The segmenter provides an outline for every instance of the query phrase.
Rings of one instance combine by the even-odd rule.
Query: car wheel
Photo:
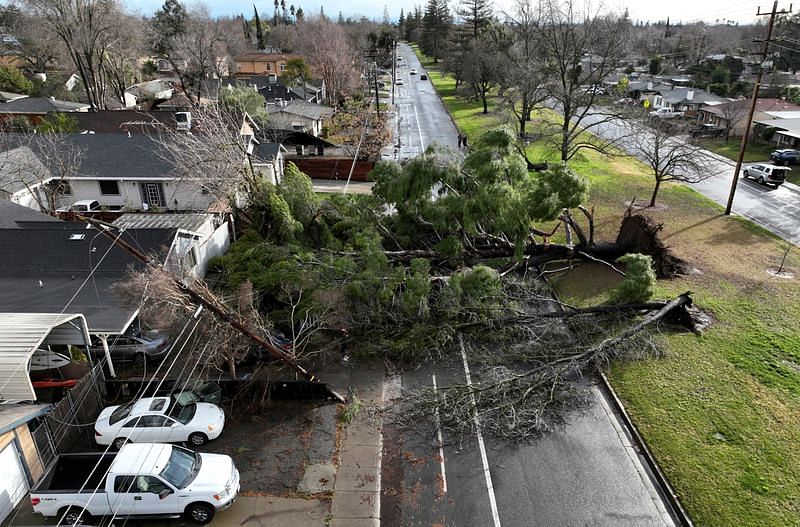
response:
[[[59,525],[71,526],[74,525],[83,525],[86,523],[90,523],[90,515],[83,509],[79,507],[69,507],[71,508],[59,511],[59,516],[64,518]]]
[[[743,173],[743,177],[745,178],[749,178],[749,172],[745,170]]]
[[[185,514],[187,518],[194,523],[201,525],[205,525],[211,522],[214,516],[215,512],[214,508],[204,503],[192,503],[185,510]]]
[[[120,437],[115,439],[113,443],[113,447],[117,450],[121,450],[123,446],[124,446],[129,442],[128,438]]]
[[[190,434],[188,438],[189,442],[194,446],[202,446],[208,442],[208,437],[204,434],[199,432],[195,432]]]
[[[758,183],[762,185],[765,185],[765,180],[763,176],[760,176],[758,179]]]

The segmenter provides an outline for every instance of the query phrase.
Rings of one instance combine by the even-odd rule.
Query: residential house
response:
[[[283,78],[276,74],[270,74],[251,77],[245,81],[247,85],[256,88],[265,99],[267,106],[280,105],[286,102],[294,100],[299,100],[317,104],[321,104],[327,96],[324,80],[320,79],[312,79],[300,86],[288,85]]]
[[[58,148],[82,150],[83,154],[73,176],[61,181],[50,175],[48,168],[38,159],[46,145],[36,137],[29,143],[22,141],[16,148],[11,140],[4,151],[0,151],[0,187],[12,201],[39,210],[41,203],[46,203],[44,185],[59,185],[58,207],[67,207],[79,200],[96,200],[105,208],[112,210],[148,210],[205,211],[215,199],[198,183],[175,175],[173,166],[156,140],[144,134],[100,133],[66,134]]]
[[[0,227],[0,244],[4,249],[0,254],[0,313],[41,314],[61,313],[85,319],[86,334],[101,341],[106,347],[110,338],[124,334],[135,324],[139,311],[138,306],[121,296],[113,286],[127,277],[130,270],[140,269],[145,265],[85,222],[54,221],[47,215],[30,221],[28,211],[21,212],[19,206],[5,200],[0,200],[0,217],[5,225],[10,224],[9,215],[25,219],[14,220],[14,227]],[[118,237],[159,261],[163,267],[189,279],[202,278],[210,259],[224,253],[230,242],[228,225],[224,217],[205,215],[157,215],[149,214],[123,215],[119,220],[125,229],[117,232]],[[114,375],[112,358],[109,352],[110,372]],[[0,331],[0,352],[2,352],[2,331]],[[6,399],[11,395],[0,393]],[[84,287],[90,278],[91,285]],[[0,376],[3,363],[0,359]]]
[[[0,523],[4,522],[18,504],[25,499],[30,489],[44,473],[44,464],[39,454],[32,436],[32,425],[50,409],[50,405],[23,403],[0,405],[0,465],[3,469],[3,476],[0,480]]]
[[[230,246],[231,224],[223,216],[203,213],[182,213],[176,214],[154,213],[125,213],[112,223],[116,226],[127,231],[142,229],[166,229],[175,231],[175,235],[165,258],[165,267],[176,275],[187,276],[199,279],[204,277],[210,260],[225,253]]]
[[[671,87],[667,89],[659,89],[654,96],[652,106],[655,109],[665,107],[677,111],[685,112],[689,116],[697,116],[701,107],[716,105],[725,102],[725,99],[697,88],[679,87]]]
[[[90,108],[89,104],[58,100],[53,97],[33,97],[5,92],[0,92],[0,121],[7,121],[15,117],[26,117],[33,124],[38,124],[49,114],[56,112],[88,112]]]
[[[772,136],[772,140],[778,148],[789,149],[800,149],[800,114],[797,117],[777,119],[765,119],[754,121],[756,131],[754,132],[758,135],[763,128],[774,128],[775,132]]]
[[[285,69],[286,64],[292,57],[274,49],[267,52],[262,51],[248,52],[234,58],[236,66],[235,77],[242,79],[246,79],[255,76],[273,74],[280,75]]]
[[[752,102],[748,99],[733,100],[716,105],[704,105],[700,110],[700,116],[703,123],[717,128],[724,129],[728,127],[728,120],[734,120],[730,128],[732,136],[741,137],[744,133],[747,123],[746,119]],[[800,112],[800,106],[789,102],[783,99],[771,98],[759,98],[756,102],[756,106],[753,117],[753,122],[766,120],[778,118],[786,112]]]
[[[283,178],[285,167],[285,154],[287,151],[280,143],[271,143],[263,142],[255,145],[253,152],[252,159],[253,166],[262,174],[262,176],[275,185],[279,184]]]
[[[329,107],[302,101],[292,101],[283,106],[276,106],[268,110],[269,121],[271,126],[280,130],[300,132],[304,132],[315,137],[319,137],[322,133],[324,122],[334,114],[334,110]]]

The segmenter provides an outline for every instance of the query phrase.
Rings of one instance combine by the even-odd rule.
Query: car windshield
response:
[[[174,419],[185,425],[189,423],[195,415],[197,407],[195,403],[193,403],[186,405],[181,405],[178,401],[174,401],[169,411],[168,415]]]
[[[133,402],[117,407],[111,414],[109,418],[109,424],[113,425],[128,417],[130,413],[133,406]]]
[[[201,467],[202,459],[200,455],[184,448],[173,446],[171,455],[164,468],[160,473],[161,477],[177,488],[182,489],[189,485],[195,478]]]

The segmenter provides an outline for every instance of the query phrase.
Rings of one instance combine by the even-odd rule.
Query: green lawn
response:
[[[702,144],[704,148],[735,161],[738,159],[740,143],[739,139],[733,138],[724,143],[716,140],[704,141]],[[770,153],[778,148],[774,145],[769,145],[749,143],[745,151],[744,162],[750,162],[765,161],[769,160]]]
[[[694,268],[687,276],[659,283],[658,296],[667,298],[691,290],[697,306],[712,315],[713,325],[701,335],[663,333],[664,357],[613,365],[609,373],[613,384],[697,526],[800,526],[800,261],[800,251],[795,247],[789,254],[786,265],[796,278],[778,278],[768,272],[778,266],[787,244],[749,222],[724,216],[718,205],[680,184],[665,184],[659,194],[659,206],[647,213],[664,224],[663,239]],[[652,181],[640,163],[627,157],[605,157],[591,151],[576,157],[570,165],[591,180],[590,203],[596,210],[598,240],[614,238],[627,201],[636,196],[640,201],[649,197]],[[601,267],[583,265],[557,283],[560,295],[567,301],[585,305],[602,301],[619,279]],[[454,82],[429,70],[431,78],[461,129],[472,135],[506,120],[498,113],[480,114],[479,104],[454,98]]]

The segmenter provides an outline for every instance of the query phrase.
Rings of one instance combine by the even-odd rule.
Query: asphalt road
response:
[[[421,74],[425,73],[419,61],[408,45],[400,44],[398,48],[398,56],[403,58],[398,64],[396,78],[401,79],[404,85],[395,85],[395,103],[397,109],[395,119],[396,138],[399,137],[399,149],[397,149],[397,160],[403,161],[417,156],[433,143],[457,148],[457,131],[433,86],[429,80],[421,80]],[[418,73],[414,75],[409,74],[412,69],[416,69]]]
[[[748,218],[795,245],[800,245],[800,190],[797,186],[787,183],[777,188],[763,186],[752,180],[746,179],[740,176],[731,212]],[[689,185],[705,196],[726,207],[734,172],[735,162],[709,152],[707,153],[715,159],[711,170],[712,176],[699,183]],[[591,127],[591,132],[605,139],[616,140],[621,148],[631,154],[635,155],[630,142],[624,138],[631,133],[630,125],[621,120],[614,120]],[[606,117],[588,114],[586,123],[600,121]],[[684,141],[686,138],[676,138],[675,141]]]
[[[568,417],[564,426],[529,444],[512,444],[489,437],[457,438],[442,436],[441,451],[436,426],[421,424],[416,430],[399,429],[390,422],[385,426],[386,448],[383,465],[382,521],[385,525],[424,526],[585,526],[668,526],[673,522],[638,453],[600,390],[588,384],[591,395],[589,406]],[[413,158],[434,142],[457,148],[457,130],[429,81],[421,81],[420,76],[424,71],[410,48],[401,44],[397,50],[402,59],[397,75],[404,80],[396,94],[399,139],[398,160]],[[394,393],[432,387],[435,379],[438,387],[465,383],[467,361],[457,361],[449,366],[430,366],[396,377]],[[409,75],[411,68],[417,68],[418,75]]]

